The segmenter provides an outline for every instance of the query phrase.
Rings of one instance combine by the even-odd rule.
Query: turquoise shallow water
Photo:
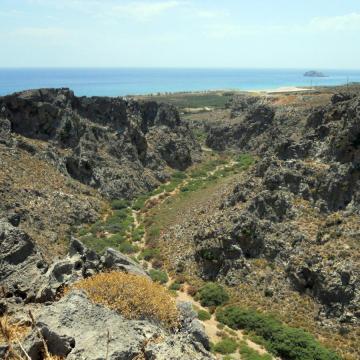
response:
[[[353,82],[360,82],[360,70],[322,70],[329,77],[319,78],[308,78],[303,76],[304,72],[310,69],[168,69],[127,69],[123,68],[109,69],[96,68],[92,69],[80,69],[40,68],[38,69],[0,69],[0,95],[9,94],[13,92],[28,89],[48,87],[69,87],[79,96],[120,96],[132,94],[144,94],[160,92],[198,91],[209,90],[231,89],[246,90],[273,89],[286,86],[334,85],[344,84],[348,81]]]

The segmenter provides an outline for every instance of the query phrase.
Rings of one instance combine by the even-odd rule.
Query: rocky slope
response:
[[[186,305],[178,305],[182,323],[177,333],[147,319],[130,320],[102,306],[93,304],[83,292],[72,290],[64,296],[63,289],[77,281],[110,269],[149,276],[135,261],[109,248],[101,257],[71,237],[77,225],[94,222],[109,213],[107,199],[130,199],[143,192],[149,191],[166,181],[174,170],[184,170],[200,159],[201,149],[186,121],[182,121],[174,107],[156,102],[117,98],[77,98],[69,89],[25,91],[0,98],[0,204],[0,280],[4,301],[0,301],[0,310],[25,323],[30,309],[53,354],[73,359],[87,357],[91,359],[104,358],[108,350],[110,359],[210,359],[208,340],[194,314]],[[175,273],[186,272],[189,277],[221,282],[229,286],[242,305],[278,313],[293,326],[304,327],[326,340],[336,337],[338,343],[328,345],[340,349],[345,341],[353,360],[359,355],[360,295],[360,94],[356,92],[351,94],[337,94],[331,97],[310,95],[269,96],[235,95],[227,109],[196,115],[191,125],[211,150],[233,152],[235,160],[240,153],[251,153],[257,163],[249,170],[216,182],[198,198],[195,192],[170,226],[159,229],[164,263]],[[32,331],[24,342],[27,350],[36,360],[43,349],[37,331]],[[104,322],[110,326],[111,340],[108,344]]]
[[[327,105],[313,108],[288,104],[279,106],[272,98],[242,96],[234,99],[226,121],[207,123],[206,145],[214,149],[253,153],[258,159],[256,164],[248,174],[234,177],[235,185],[227,189],[220,189],[208,201],[201,203],[164,234],[163,245],[168,250],[173,270],[180,271],[185,270],[206,280],[221,281],[239,291],[239,297],[250,296],[254,303],[239,300],[251,306],[260,306],[269,303],[269,309],[275,309],[277,303],[295,318],[301,317],[301,302],[310,300],[310,308],[315,309],[305,315],[320,326],[342,334],[350,333],[354,340],[360,321],[360,260],[359,256],[360,220],[360,96],[336,94]],[[293,299],[297,293],[302,296],[297,302]],[[297,324],[305,323],[300,319]]]
[[[199,160],[201,151],[188,126],[182,122],[176,109],[171,106],[150,101],[138,102],[130,99],[114,98],[77,98],[69,89],[41,89],[18,93],[0,98],[0,231],[0,282],[1,286],[0,317],[2,327],[8,317],[13,326],[9,331],[21,336],[21,345],[33,360],[47,358],[43,343],[45,339],[51,355],[72,359],[211,359],[208,340],[191,307],[183,303],[178,303],[179,323],[178,331],[170,330],[153,319],[127,319],[117,312],[93,303],[83,291],[71,290],[64,295],[64,289],[81,280],[100,273],[115,270],[149,278],[148,274],[132,259],[112,249],[108,249],[100,256],[72,237],[78,225],[89,224],[109,214],[109,199],[133,199],[136,195],[152,190],[168,179],[175,170],[183,170]],[[0,331],[0,358],[7,357],[9,347]],[[22,355],[23,351],[15,342],[15,352]],[[28,311],[32,312],[34,322],[30,320]],[[23,327],[26,331],[18,333]]]
[[[133,320],[126,319],[119,313],[94,303],[88,299],[87,294],[78,290],[70,290],[64,297],[62,293],[63,289],[82,279],[102,271],[115,270],[147,277],[147,273],[131,259],[109,248],[102,257],[85,247],[74,238],[71,242],[68,256],[50,264],[45,261],[39,249],[28,235],[4,220],[0,220],[1,253],[0,258],[0,279],[3,297],[0,303],[0,316],[7,314],[13,321],[26,327],[31,323],[28,313],[30,310],[33,320],[33,330],[29,327],[21,342],[23,348],[14,349],[19,355],[25,350],[32,360],[43,359],[44,348],[43,340],[45,340],[50,354],[69,359],[189,359],[213,359],[208,351],[209,343],[202,327],[190,305],[186,303],[178,303],[180,325],[177,331],[170,331],[151,319]],[[1,344],[0,336],[0,357],[6,358],[9,348],[9,344]]]
[[[199,152],[199,148],[190,131],[180,120],[178,113],[174,107],[154,102],[139,102],[117,98],[83,97],[78,99],[69,89],[45,89],[20,93],[0,98],[1,116],[4,130],[2,132],[6,133],[11,125],[12,132],[28,138],[46,141],[57,147],[37,155],[52,163],[63,173],[86,184],[98,189],[101,194],[111,198],[131,197],[140,191],[151,190],[168,176],[167,167],[183,170],[191,164]],[[24,146],[30,152],[36,153],[36,149]]]
[[[139,102],[117,98],[77,98],[69,89],[41,89],[14,94],[0,98],[0,165],[3,170],[0,174],[0,190],[1,194],[0,213],[29,233],[45,250],[46,254],[64,253],[65,241],[71,233],[71,227],[81,224],[94,222],[104,210],[105,203],[102,198],[132,198],[136,194],[151,190],[166,180],[173,169],[184,169],[200,158],[200,148],[186,125],[182,123],[175,108],[169,105],[152,102]]]

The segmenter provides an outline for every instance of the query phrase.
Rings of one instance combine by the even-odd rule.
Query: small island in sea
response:
[[[304,76],[307,77],[326,77],[328,76],[323,73],[318,71],[311,70],[313,71],[308,71],[304,73]]]

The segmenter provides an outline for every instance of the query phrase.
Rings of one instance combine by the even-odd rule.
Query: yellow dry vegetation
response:
[[[0,344],[6,344],[10,341],[11,342],[22,339],[30,330],[30,327],[28,326],[13,322],[7,315],[0,317]]]
[[[6,315],[0,318],[0,344],[9,346],[4,359],[5,360],[25,360],[30,359],[29,355],[24,351],[20,341],[30,332],[30,327],[28,326],[15,323]],[[62,360],[62,357],[54,356],[46,352],[42,355],[44,360]],[[13,346],[16,345],[16,348]]]
[[[148,319],[158,321],[167,328],[174,329],[178,327],[178,313],[174,299],[168,291],[162,286],[145,277],[113,271],[106,273],[101,273],[85,279],[81,280],[72,286],[72,288],[81,289],[85,291],[93,302],[100,304],[117,311],[126,318],[131,319]]]

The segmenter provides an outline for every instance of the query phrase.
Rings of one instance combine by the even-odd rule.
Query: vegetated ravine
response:
[[[4,356],[29,356],[33,359],[59,358],[162,359],[209,359],[213,358],[252,359],[357,359],[360,355],[359,343],[360,301],[359,289],[360,191],[360,95],[356,87],[344,94],[324,90],[309,94],[246,95],[225,93],[227,105],[202,111],[180,115],[174,106],[144,98],[78,98],[68,89],[47,89],[22,92],[0,98],[0,158],[2,171],[0,175],[0,279],[2,287],[0,353]],[[172,298],[156,288],[158,282],[169,289]],[[137,288],[148,294],[144,299]]]

